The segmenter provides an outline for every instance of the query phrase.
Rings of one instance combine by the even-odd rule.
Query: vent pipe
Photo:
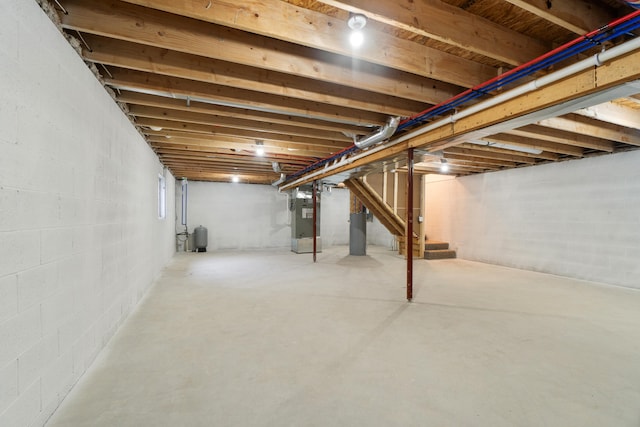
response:
[[[277,187],[278,186],[286,180],[286,175],[283,173],[281,173],[280,176],[280,178],[272,183],[270,184],[275,187]]]
[[[354,143],[357,148],[362,149],[373,145],[381,142],[391,137],[395,132],[398,126],[400,121],[400,117],[390,117],[385,125],[381,127],[375,132],[363,137],[354,137]]]

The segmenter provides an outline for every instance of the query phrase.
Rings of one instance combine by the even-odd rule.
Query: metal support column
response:
[[[407,300],[411,303],[413,296],[413,188],[414,166],[414,153],[413,148],[408,148],[407,181],[407,227],[405,240],[406,244],[407,274]]]
[[[317,245],[317,181],[314,180],[312,189],[313,205],[313,212],[312,216],[313,228],[313,262],[316,263]]]

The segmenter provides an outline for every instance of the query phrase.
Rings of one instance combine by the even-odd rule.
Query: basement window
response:
[[[159,174],[158,177],[158,218],[163,220],[166,216],[166,181],[164,176]]]

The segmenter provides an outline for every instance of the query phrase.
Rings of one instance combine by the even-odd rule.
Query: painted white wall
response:
[[[324,191],[321,196],[321,235],[323,243],[326,247],[349,244],[349,222],[350,210],[349,193],[349,189],[333,188],[331,192]]]
[[[584,159],[471,176],[448,181],[430,182],[425,185],[427,206],[427,233],[430,238],[449,241],[461,258],[510,266],[640,289],[640,183],[640,150]]]
[[[190,233],[200,224],[208,229],[208,250],[276,248],[287,248],[291,246],[291,221],[286,194],[269,185],[253,185],[237,183],[220,183],[189,181],[188,186],[188,224]],[[324,247],[349,244],[349,189],[334,188],[331,192],[324,191],[321,195],[321,236]],[[374,218],[373,222],[367,222],[367,243],[391,248],[393,236]],[[176,230],[183,232],[184,228],[181,224],[181,181],[176,181]]]
[[[0,425],[17,427],[43,424],[145,293],[174,250],[172,212],[167,220],[159,220],[157,213],[157,178],[163,170],[156,157],[89,70],[33,0],[0,1],[0,127],[3,131],[0,135]],[[173,207],[174,179],[167,173],[168,206]]]
[[[383,246],[389,248],[393,248],[395,241],[395,237],[380,223],[378,219],[374,217],[372,222],[367,222],[367,244],[374,245]]]
[[[286,195],[277,191],[274,187],[266,185],[255,185],[236,183],[220,183],[189,181],[188,186],[188,225],[191,233],[196,226],[202,225],[208,229],[208,250],[235,249],[248,249],[290,246],[290,231],[287,200]],[[176,202],[179,206],[180,189],[178,181]],[[176,218],[179,225],[181,218]],[[176,216],[180,216],[180,208]],[[178,225],[178,230],[183,229]]]
[[[278,192],[274,186],[236,183],[220,183],[189,181],[188,186],[188,224],[190,233],[197,226],[202,225],[208,229],[208,250],[272,248],[283,248],[291,246],[291,221],[287,194]],[[321,196],[321,237],[325,247],[348,244],[348,231],[349,203],[347,190],[334,189],[331,193],[323,192]],[[177,197],[176,202],[176,228],[180,231],[185,230],[181,223],[181,184],[179,180],[176,184]]]

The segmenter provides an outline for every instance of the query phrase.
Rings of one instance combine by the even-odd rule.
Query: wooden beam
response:
[[[583,35],[612,21],[616,18],[613,14],[599,5],[595,2],[587,0],[565,0],[552,2],[547,0],[505,0],[508,2],[544,19],[579,35]]]
[[[584,150],[580,147],[546,141],[534,138],[512,134],[513,131],[506,131],[508,132],[492,135],[482,139],[486,141],[495,142],[531,148],[546,151],[579,157],[582,157]]]
[[[614,148],[614,144],[610,141],[585,135],[583,135],[537,125],[527,125],[511,131],[512,134],[533,138],[544,140],[552,142],[609,152],[613,152]]]
[[[295,115],[327,120],[348,122],[361,125],[381,125],[386,122],[387,116],[383,114],[308,101],[236,88],[231,88],[212,84],[118,68],[110,68],[111,76],[104,76],[105,83],[114,87],[137,91],[150,91],[191,97],[223,105],[229,105],[244,108]]]
[[[217,105],[191,100],[177,99],[122,90],[117,96],[116,100],[133,105],[148,106],[187,112],[193,112],[225,117],[296,126],[327,131],[344,132],[357,135],[370,133],[372,128],[341,123],[287,115]]]
[[[425,109],[427,104],[420,102],[310,79],[231,63],[214,59],[118,40],[87,34],[84,38],[91,50],[83,49],[83,57],[89,61],[122,68],[232,87],[345,107],[377,112],[382,114],[408,116]]]
[[[371,187],[371,186],[359,179],[356,178],[345,181],[345,185],[373,212],[375,212],[378,219],[388,230],[391,233],[395,235],[404,235],[405,231],[405,221],[396,214],[391,209]]]
[[[636,129],[640,129],[640,115],[637,109],[632,108],[613,102],[605,103],[578,110],[575,113],[582,116],[588,117],[620,126]]]
[[[62,16],[62,26],[68,29],[120,39],[157,47],[308,78],[434,104],[447,99],[461,91],[460,85],[455,85],[362,61],[354,61],[349,57],[340,57],[290,43],[248,34],[244,32],[113,0],[66,0],[64,4],[69,13]],[[496,75],[494,70],[486,70],[473,77],[473,70],[468,70],[476,84]],[[433,69],[423,62],[422,68],[427,69],[433,74]]]
[[[450,167],[450,171],[461,170],[472,172],[483,172],[489,170],[497,170],[501,168],[501,166],[486,164],[488,163],[479,163],[477,158],[469,158],[471,161],[456,159],[452,158],[456,155],[449,155],[445,156]],[[416,168],[420,169],[433,168],[437,169],[438,173],[440,173],[441,161],[423,161],[416,164]],[[512,166],[515,167],[516,163]]]
[[[318,0],[328,5],[354,13],[361,13],[373,20],[463,49],[515,66],[529,61],[549,51],[551,47],[537,40],[497,24],[489,20],[438,0],[424,0],[420,1],[408,0],[393,1],[347,0]]]
[[[364,60],[368,62],[466,87],[471,87],[496,75],[494,68],[406,40],[397,38],[382,32],[367,29],[369,40],[358,49],[353,49],[348,43],[349,29],[346,22],[312,10],[299,7],[280,0],[245,0],[241,3],[230,2],[223,0],[207,0],[210,7],[204,7],[196,2],[177,2],[173,0],[124,0],[130,3],[140,5],[220,25],[333,53]]]
[[[607,140],[615,141],[636,146],[640,146],[640,129],[635,129],[597,120],[574,114],[552,118],[540,121],[537,124],[559,130],[590,136]]]
[[[220,135],[216,136],[204,134],[197,134],[185,132],[168,132],[169,139],[164,135],[147,135],[147,142],[169,143],[184,147],[193,146],[205,146],[214,148],[242,150],[248,150],[255,151],[256,145],[254,140],[246,138],[224,136]],[[338,150],[306,144],[299,144],[281,141],[266,141],[264,145],[266,151],[270,153],[289,154],[308,157],[319,158],[326,157]]]
[[[198,160],[188,159],[182,159],[170,157],[160,156],[160,160],[167,166],[180,166],[186,168],[196,168],[213,172],[249,173],[268,175],[274,178],[278,177],[267,167],[259,166],[261,165],[240,164],[228,163],[216,161],[212,159],[208,161],[205,159]]]
[[[135,122],[140,126],[149,127],[159,127],[170,130],[187,132],[194,134],[204,134],[208,136],[216,138],[224,136],[240,138],[244,138],[249,141],[255,146],[257,141],[267,143],[272,141],[278,143],[285,143],[301,145],[311,145],[315,147],[338,151],[352,145],[350,142],[338,141],[317,138],[293,136],[291,135],[266,132],[250,131],[222,127],[166,120],[149,119],[142,117],[138,117]]]
[[[155,151],[164,155],[180,156],[182,158],[213,158],[221,160],[244,162],[258,162],[266,164],[272,169],[272,162],[278,162],[283,168],[288,165],[298,168],[305,166],[311,162],[310,158],[288,159],[285,156],[272,153],[268,153],[261,157],[256,156],[255,153],[245,152],[231,152],[230,150],[218,149],[214,149],[205,147],[200,149],[192,147],[188,149],[175,148],[174,146],[161,143],[154,143],[149,143]]]
[[[476,112],[447,125],[434,128],[414,137],[381,150],[372,152],[339,167],[320,172],[313,171],[294,181],[282,185],[281,189],[285,190],[294,185],[302,185],[312,179],[319,179],[360,167],[364,165],[396,155],[410,146],[415,148],[434,147],[453,140],[460,140],[473,132],[485,129],[495,124],[504,122],[505,118],[512,119],[528,115],[535,112],[611,88],[640,78],[640,49],[609,61],[605,66],[588,69],[530,92],[520,95],[502,103]]]
[[[471,157],[477,157],[489,160],[499,160],[518,163],[530,164],[534,164],[536,163],[535,159],[519,154],[513,154],[515,151],[494,149],[492,150],[476,144],[473,148],[469,148],[466,145],[462,146],[451,147],[446,149],[444,153],[459,154]]]
[[[462,154],[458,154],[453,152],[445,152],[445,158],[448,160],[454,160],[461,165],[460,161],[461,162],[466,162],[467,165],[474,165],[478,167],[498,169],[503,167],[508,168],[512,168],[517,166],[517,162],[487,158],[483,158],[476,156],[471,156]]]
[[[482,169],[480,168],[472,169],[464,167],[455,167],[451,166],[449,172],[445,174],[440,171],[439,166],[431,165],[426,166],[416,166],[415,171],[416,174],[423,175],[435,174],[440,175],[449,175],[460,176],[469,175],[475,173],[481,173],[496,170],[494,169]]]
[[[174,176],[179,177],[185,177],[191,181],[231,182],[232,175],[238,176],[240,184],[263,184],[268,185],[275,181],[277,178],[266,176],[259,174],[250,174],[240,173],[236,174],[230,173],[221,173],[209,172],[201,170],[177,167],[175,168],[169,168]]]
[[[456,146],[456,147],[472,149],[478,149],[482,151],[488,151],[506,154],[521,156],[533,159],[541,159],[553,161],[556,161],[560,159],[559,154],[543,151],[539,153],[534,153],[524,152],[503,147],[497,147],[490,145],[492,141],[487,141],[487,145],[474,144],[470,143],[464,143]]]
[[[339,132],[321,130],[295,126],[278,124],[212,115],[151,107],[133,105],[129,107],[129,114],[136,117],[141,117],[162,120],[169,120],[173,122],[182,122],[249,131],[274,133],[275,134],[287,134],[293,136],[309,137],[337,141],[343,141],[350,144],[353,143],[353,139]]]

